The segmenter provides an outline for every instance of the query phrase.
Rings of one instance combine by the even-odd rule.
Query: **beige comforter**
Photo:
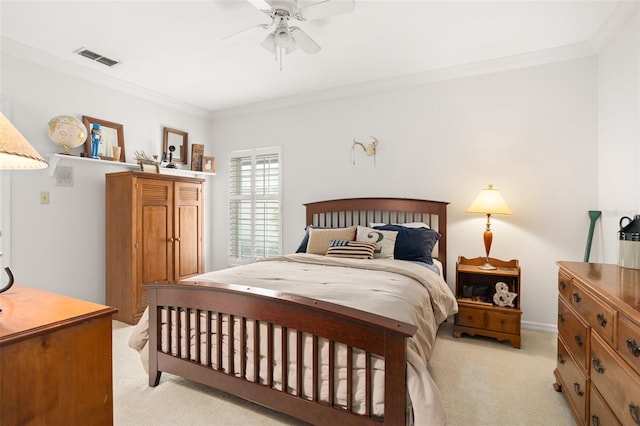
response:
[[[418,425],[436,425],[445,423],[445,415],[438,390],[427,369],[439,324],[458,310],[455,297],[441,276],[423,266],[410,262],[388,259],[365,260],[337,258],[306,254],[292,254],[238,267],[203,274],[189,279],[193,281],[212,281],[257,287],[306,296],[363,310],[413,324],[418,327],[416,334],[408,340],[408,364],[407,383],[409,396],[413,407],[414,423]],[[130,346],[141,352],[144,364],[147,358],[146,345],[148,338],[148,317],[146,313],[135,328],[130,340]]]

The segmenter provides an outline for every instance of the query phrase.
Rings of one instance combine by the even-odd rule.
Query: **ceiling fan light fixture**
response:
[[[274,39],[275,37],[275,43],[278,48],[289,49],[295,48],[295,41],[289,31],[285,30],[278,30],[275,34]]]
[[[275,37],[274,33],[269,33],[261,43],[260,45],[269,52],[274,53],[276,52],[276,44]]]

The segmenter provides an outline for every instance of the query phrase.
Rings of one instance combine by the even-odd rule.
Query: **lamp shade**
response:
[[[0,169],[41,169],[45,168],[49,165],[2,113],[0,113]]]
[[[492,184],[487,189],[483,189],[470,206],[467,211],[469,213],[494,214],[511,215],[512,213],[504,200],[498,190],[494,189]]]

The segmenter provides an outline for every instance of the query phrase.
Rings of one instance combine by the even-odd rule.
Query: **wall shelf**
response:
[[[49,177],[53,177],[55,174],[55,170],[60,162],[92,162],[98,167],[103,166],[120,167],[126,170],[140,170],[140,167],[138,163],[119,162],[107,160],[94,159],[86,157],[81,157],[72,155],[58,154],[50,154],[48,157],[49,170],[48,171]],[[184,169],[174,169],[162,167],[160,169],[160,174],[191,177],[200,177],[215,176],[215,173],[196,171]]]

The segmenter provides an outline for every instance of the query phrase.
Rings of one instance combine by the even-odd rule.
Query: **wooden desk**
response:
[[[78,424],[113,425],[112,344],[112,315],[116,309],[43,291],[15,285],[5,293],[0,294],[0,385],[0,425],[65,425]]]

